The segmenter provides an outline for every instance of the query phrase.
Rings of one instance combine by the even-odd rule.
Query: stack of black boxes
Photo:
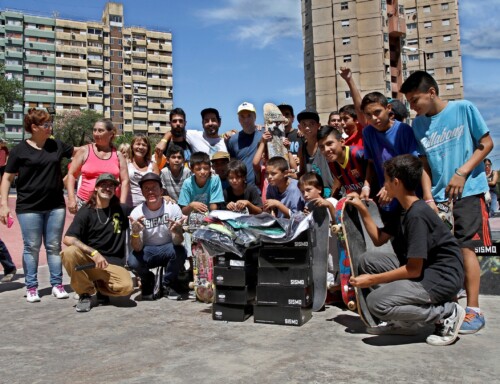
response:
[[[243,257],[230,253],[214,257],[213,283],[215,284],[215,290],[214,301],[212,309],[212,316],[213,320],[231,321],[245,321],[252,313],[256,290],[256,257],[258,250],[248,249],[243,256]]]
[[[308,247],[308,237],[306,232],[290,243],[280,244],[263,243],[258,259],[258,280],[256,302],[254,309],[254,323],[262,323],[301,326],[312,318],[312,290],[311,257]]]

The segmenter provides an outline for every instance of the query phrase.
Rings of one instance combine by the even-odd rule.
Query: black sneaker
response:
[[[91,295],[90,295],[86,293],[82,293],[84,294],[80,294],[78,303],[76,305],[76,311],[79,312],[89,312],[91,309]]]
[[[97,291],[96,298],[97,296],[97,301],[98,305],[104,305],[102,306],[108,305],[110,304],[110,300],[109,296],[107,296],[103,294],[99,291]]]
[[[164,288],[164,296],[171,300],[176,300],[176,301],[189,299],[187,298],[190,296],[186,293],[180,293],[178,292],[173,288],[169,286],[165,287]]]

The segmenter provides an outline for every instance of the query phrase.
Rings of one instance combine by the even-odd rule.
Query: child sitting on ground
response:
[[[250,214],[258,214],[262,212],[262,200],[258,188],[252,184],[248,186],[246,182],[247,170],[246,166],[241,160],[231,160],[228,165],[228,174],[227,178],[230,185],[224,190],[224,196],[226,204],[226,209],[237,212],[245,211]]]
[[[419,323],[436,323],[435,333],[426,338],[428,344],[438,346],[451,344],[455,341],[465,316],[465,310],[457,303],[453,301],[462,286],[464,275],[462,255],[457,242],[446,225],[425,202],[416,196],[415,191],[420,184],[423,170],[422,162],[416,157],[408,154],[395,157],[384,163],[385,177],[384,187],[388,197],[397,199],[406,212],[402,223],[403,227],[405,251],[405,259],[402,263],[394,254],[375,252],[367,252],[361,255],[358,261],[358,276],[350,279],[351,285],[361,288],[376,288],[367,295],[366,301],[370,313],[386,323],[376,327],[367,328],[367,332],[373,334],[411,334],[418,333]],[[356,193],[352,193],[348,202],[357,208],[364,223],[367,232],[376,246],[386,243],[393,234],[386,232],[386,228],[378,228],[369,213],[365,204]]]
[[[305,213],[309,213],[313,206],[322,206],[328,209],[330,217],[330,223],[335,217],[335,208],[338,201],[334,198],[323,198],[323,192],[324,188],[322,178],[314,172],[306,172],[299,180],[298,185],[303,198],[306,204]],[[339,271],[339,263],[337,242],[335,237],[330,232],[329,243],[329,255],[328,262],[327,285],[330,291],[338,290],[340,286]]]
[[[190,158],[190,167],[193,175],[184,181],[180,193],[178,204],[182,209],[183,215],[188,215],[193,211],[204,213],[218,208],[218,204],[224,203],[224,198],[220,179],[218,175],[212,175],[209,155],[203,152],[194,152]]]
[[[278,217],[289,218],[292,213],[303,210],[304,206],[304,202],[300,193],[297,180],[289,178],[287,175],[289,168],[287,161],[282,157],[273,157],[267,161],[266,169],[268,182],[269,183],[266,195],[266,201],[264,205],[264,211],[273,213]]]

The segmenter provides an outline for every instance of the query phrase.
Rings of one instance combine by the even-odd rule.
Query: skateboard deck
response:
[[[367,232],[356,208],[350,205],[346,204],[347,197],[339,201],[336,208],[336,218],[337,224],[331,229],[339,236],[339,258],[343,299],[350,310],[357,311],[364,323],[369,327],[374,327],[378,325],[378,320],[372,316],[367,307],[365,298],[369,291],[368,289],[362,289],[351,286],[349,282],[350,276],[357,276],[358,272],[358,259],[360,255],[368,251],[375,251],[385,253],[395,253],[390,242],[376,248]],[[377,205],[372,201],[366,201],[367,207],[370,214],[377,226],[382,227],[382,223]],[[346,273],[350,273],[349,278]]]
[[[277,156],[282,157],[288,160],[288,152],[286,148],[283,144],[283,139],[285,136],[285,131],[284,124],[288,123],[288,119],[284,117],[279,108],[275,104],[267,103],[263,107],[264,111],[265,129],[272,133],[272,140],[267,143],[268,157],[269,159]]]
[[[189,285],[190,289],[193,289],[198,300],[204,302],[209,303],[213,302],[214,297],[213,276],[213,261],[201,242],[195,241],[191,238],[191,246],[193,270],[193,281]],[[186,231],[191,234],[202,226],[205,226],[209,223],[206,221],[207,215],[203,213],[192,211],[188,217]]]
[[[441,219],[449,228],[452,233],[454,233],[454,226],[453,205],[453,201],[451,201],[453,200],[436,203],[436,205],[438,209],[438,214]]]
[[[327,295],[327,274],[329,250],[329,214],[326,207],[315,207],[312,211],[313,222],[309,232],[309,242],[308,240],[309,252],[312,263],[313,291],[313,300],[312,311],[318,311],[324,306]]]

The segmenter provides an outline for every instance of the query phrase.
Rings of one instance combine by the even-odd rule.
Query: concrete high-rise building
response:
[[[53,107],[56,111],[76,109],[92,109],[111,119],[120,132],[149,133],[164,133],[168,126],[168,113],[172,108],[173,93],[172,72],[172,36],[170,32],[155,31],[140,27],[124,27],[123,5],[119,3],[107,3],[100,21],[81,21],[30,15],[22,12],[6,10],[0,12],[0,63],[5,64],[6,76],[19,79],[23,84],[23,104],[16,105],[13,112],[7,115],[0,130],[4,130],[6,139],[18,140],[22,137],[23,113],[30,107]]]
[[[403,99],[399,89],[402,83],[413,71],[425,69],[435,77],[440,87],[440,95],[447,100],[463,98],[463,89],[457,0],[442,0],[438,2],[430,0],[362,0],[353,1],[329,0],[302,0],[302,10],[306,106],[316,108],[320,114],[322,122],[327,123],[328,113],[352,102],[348,87],[338,73],[339,68],[345,66],[350,68],[363,96],[367,92],[378,91],[390,97]]]

